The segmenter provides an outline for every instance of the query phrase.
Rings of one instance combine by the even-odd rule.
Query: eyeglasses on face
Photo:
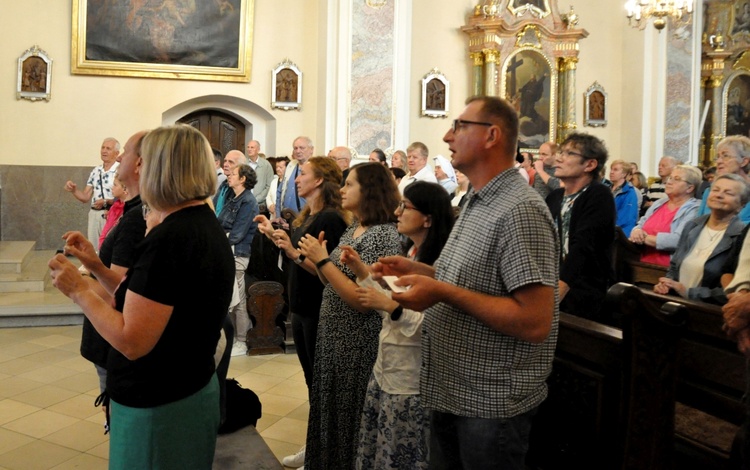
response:
[[[459,130],[461,125],[478,125],[488,127],[490,127],[494,124],[487,122],[481,122],[468,120],[456,119],[453,120],[451,129],[453,133],[457,132],[458,128]]]
[[[576,156],[582,158],[586,158],[584,155],[578,152],[571,151],[567,150],[561,150],[556,153],[564,158],[568,158],[571,156]]]
[[[401,213],[406,209],[414,210],[419,211],[416,207],[412,205],[407,203],[406,201],[402,200],[397,207],[397,212]]]

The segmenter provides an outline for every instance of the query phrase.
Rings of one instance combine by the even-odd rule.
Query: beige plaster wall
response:
[[[289,154],[293,137],[301,134],[310,135],[317,142],[323,142],[322,120],[325,63],[324,18],[326,1],[255,0],[253,67],[251,83],[234,83],[70,75],[71,0],[29,0],[24,2],[7,2],[0,26],[4,46],[0,51],[0,62],[14,70],[18,55],[36,43],[54,59],[51,102],[33,102],[15,99],[16,72],[0,75],[0,108],[2,112],[0,164],[71,166],[90,166],[98,161],[98,148],[103,137],[111,135],[123,140],[139,129],[161,125],[162,113],[187,100],[207,95],[237,96],[268,109],[270,104],[270,70],[287,56],[304,71],[303,108],[301,112],[270,111],[277,120],[275,141],[261,143],[269,153]],[[614,155],[625,156],[640,139],[642,68],[639,61],[643,35],[629,29],[621,11],[600,0],[572,0],[581,18],[579,25],[589,31],[590,36],[582,41],[577,76],[576,110],[579,129],[603,137]],[[409,118],[410,141],[420,140],[428,144],[432,155],[448,153],[442,137],[455,117],[459,114],[470,91],[470,73],[466,39],[459,29],[477,0],[412,0],[411,93]],[[451,80],[450,113],[446,120],[420,117],[420,78],[434,67],[438,67]],[[596,80],[609,92],[610,122],[606,128],[583,128],[583,91]]]
[[[318,26],[319,2],[290,0],[256,0],[252,76],[251,83],[234,83],[74,75],[70,74],[71,0],[28,0],[23,2],[5,2],[0,28],[3,46],[0,50],[0,62],[9,73],[0,74],[0,107],[3,117],[0,133],[3,150],[0,154],[0,164],[26,164],[64,166],[76,165],[89,166],[99,162],[98,151],[103,136],[115,136],[122,142],[139,129],[161,126],[163,112],[187,100],[206,95],[238,96],[268,109],[270,105],[271,68],[287,57],[304,71],[303,94],[304,112],[270,111],[277,120],[275,142],[262,142],[264,149],[274,148],[283,153],[290,153],[292,139],[303,133],[321,141],[323,132],[316,128],[315,116],[318,104],[316,85],[318,73]],[[17,57],[36,43],[53,58],[52,100],[48,102],[32,102],[15,99]]]

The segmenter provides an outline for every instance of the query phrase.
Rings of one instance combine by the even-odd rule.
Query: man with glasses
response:
[[[680,163],[676,158],[669,156],[665,156],[660,159],[658,166],[658,174],[660,179],[649,185],[641,210],[641,214],[645,214],[646,210],[653,205],[653,203],[660,199],[667,197],[665,192],[666,184],[666,180],[671,174],[672,170]]]
[[[130,137],[123,148],[123,152],[117,156],[119,179],[132,198],[125,202],[123,213],[119,223],[112,228],[103,242],[98,256],[87,243],[80,232],[71,232],[66,235],[65,253],[79,259],[83,265],[82,274],[100,296],[108,301],[124,277],[135,261],[135,249],[145,236],[146,228],[139,191],[139,178],[142,161],[140,154],[142,141],[147,132],[141,131]],[[88,319],[84,317],[80,352],[83,357],[94,363],[100,380],[100,392],[104,391],[106,383],[106,363],[110,345],[99,334]]]
[[[452,154],[452,164],[467,176],[472,186],[461,214],[434,268],[399,256],[384,258],[374,266],[375,273],[401,276],[395,283],[410,287],[405,293],[394,293],[392,298],[407,308],[425,312],[422,348],[423,363],[420,381],[421,402],[430,412],[431,433],[430,456],[432,469],[486,468],[523,469],[532,417],[547,394],[545,381],[550,372],[557,335],[558,313],[557,305],[558,257],[554,223],[543,201],[514,168],[518,133],[518,116],[508,101],[495,97],[475,97],[468,100],[468,105],[444,137]]]
[[[561,187],[560,181],[555,175],[555,170],[554,165],[558,147],[554,142],[546,142],[539,147],[539,159],[534,164],[534,168],[536,172],[533,187],[538,191],[542,198],[546,198],[549,193]]]
[[[560,249],[560,276],[559,285],[560,307],[562,311],[602,322],[600,314],[606,292],[614,276],[611,266],[611,253],[615,232],[615,204],[611,191],[600,182],[601,169],[605,166],[608,156],[607,149],[602,141],[591,135],[575,133],[567,137],[555,159],[555,175],[564,183],[564,187],[551,192],[545,200],[557,225]]]
[[[223,170],[226,177],[228,177],[237,166],[247,164],[247,159],[241,150],[230,150],[224,158]],[[216,193],[213,198],[213,202],[216,214],[219,215],[227,200],[234,197],[234,193],[229,186],[228,180],[225,179],[219,186]]]
[[[341,187],[343,187],[350,170],[350,164],[352,157],[351,152],[348,147],[341,146],[337,146],[330,150],[327,157],[333,158],[338,166],[342,171],[343,176],[341,184]]]
[[[275,207],[276,211],[275,215],[277,219],[281,218],[282,209],[289,209],[293,210],[295,214],[299,213],[306,204],[306,200],[298,195],[295,180],[299,174],[300,168],[313,154],[314,148],[312,140],[308,137],[300,136],[293,141],[293,159],[287,166],[282,181],[278,183],[276,203]]]
[[[427,146],[421,142],[413,142],[407,149],[407,163],[408,173],[401,180],[398,186],[399,190],[402,195],[405,187],[417,180],[438,183],[433,170],[428,167],[427,161],[429,153]]]

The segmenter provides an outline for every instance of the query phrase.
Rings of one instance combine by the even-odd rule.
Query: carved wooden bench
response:
[[[732,443],[747,411],[741,400],[745,390],[746,359],[737,349],[736,343],[728,338],[722,330],[723,319],[720,307],[671,296],[660,295],[644,289],[644,296],[651,305],[657,305],[667,301],[678,303],[686,308],[687,318],[685,330],[679,344],[680,348],[676,413],[676,431],[677,469],[686,466],[705,469],[725,468],[729,461]]]
[[[282,296],[284,289],[280,283],[272,281],[260,281],[249,286],[247,290],[247,306],[248,312],[254,320],[254,326],[247,334],[248,355],[277,354],[285,353],[282,347],[284,340],[284,334],[276,322],[284,307],[284,301]]]
[[[655,307],[646,302],[641,291],[633,286],[618,283],[607,294],[607,307],[617,310],[623,319],[623,329],[619,330],[593,321],[561,313],[558,342],[551,376],[548,380],[549,394],[534,421],[527,463],[530,468],[623,469],[650,469],[667,468],[673,459],[674,417],[674,403],[677,375],[676,358],[681,326],[685,320],[684,307],[672,303]]]

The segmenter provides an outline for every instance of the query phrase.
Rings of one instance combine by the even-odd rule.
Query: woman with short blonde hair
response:
[[[217,178],[213,168],[213,157],[206,138],[195,128],[179,125],[157,129],[144,136],[141,154],[143,161],[140,188],[145,207],[151,206],[151,229],[137,248],[133,266],[113,293],[113,303],[103,300],[82,278],[76,267],[61,255],[50,260],[51,276],[55,286],[78,305],[96,329],[113,347],[108,356],[106,393],[110,399],[111,429],[109,449],[109,469],[154,468],[211,468],[220,418],[219,386],[215,370],[214,354],[232,295],[235,268],[229,243],[214,213],[203,201],[215,191]]]

